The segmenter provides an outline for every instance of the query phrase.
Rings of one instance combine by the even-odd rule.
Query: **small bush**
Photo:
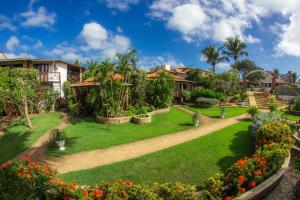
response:
[[[252,126],[252,135],[255,136],[256,134],[257,129],[262,125],[269,122],[276,121],[280,121],[282,120],[281,115],[276,112],[264,113],[261,112],[254,116],[253,120],[254,122]]]
[[[55,105],[56,100],[58,97],[59,96],[57,92],[52,89],[54,88],[50,88],[46,91],[45,102],[45,107],[46,111],[50,111],[54,109],[53,108],[55,107],[54,103]]]
[[[270,112],[273,112],[278,110],[278,106],[276,100],[277,99],[273,96],[272,95],[269,99],[269,108]]]
[[[191,92],[191,100],[195,101],[197,98],[202,97],[207,98],[216,99],[220,101],[224,101],[226,100],[226,96],[222,93],[216,92],[212,90],[200,87],[196,87],[198,88],[194,88]]]
[[[299,111],[300,111],[300,96],[297,96],[296,100],[295,101],[294,110]]]
[[[187,90],[182,93],[182,98],[183,96],[184,101],[190,101],[191,99],[191,92]]]
[[[295,157],[293,161],[293,166],[296,170],[300,172],[300,157],[298,156],[299,157]]]
[[[257,106],[250,106],[247,112],[250,114],[252,119],[259,113],[259,108],[258,110]]]
[[[208,106],[208,107],[217,105],[218,103],[219,105],[219,100],[215,99],[207,98],[200,97],[196,99],[195,105],[200,107],[203,106]]]
[[[73,116],[74,116],[78,115],[79,107],[78,103],[75,103],[69,102],[68,106],[69,114]]]

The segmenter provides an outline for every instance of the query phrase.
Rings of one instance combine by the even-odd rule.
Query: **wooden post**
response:
[[[83,69],[81,67],[80,70],[80,82],[82,82]]]
[[[274,77],[272,77],[272,86],[271,87],[272,91],[275,91],[276,87],[276,78]]]

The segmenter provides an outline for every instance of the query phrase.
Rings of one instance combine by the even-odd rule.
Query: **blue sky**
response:
[[[240,35],[241,39],[248,44],[249,59],[253,60],[260,66],[269,70],[278,67],[282,73],[292,70],[300,73],[300,4],[295,0],[164,0],[88,0],[84,1],[74,0],[50,0],[46,1],[38,0],[0,0],[1,5],[5,5],[5,9],[0,10],[0,50],[6,53],[7,57],[23,57],[58,58],[70,61],[78,59],[84,64],[88,60],[93,59],[100,60],[114,55],[116,51],[124,52],[132,48],[137,49],[139,57],[139,66],[146,68],[156,65],[165,63],[175,66],[183,65],[204,68],[209,68],[201,56],[201,49],[208,45],[214,43],[220,47],[227,36]],[[229,69],[230,63],[221,63],[218,67],[219,71]]]

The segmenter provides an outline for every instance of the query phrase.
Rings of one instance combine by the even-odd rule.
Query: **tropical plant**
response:
[[[234,67],[237,68],[237,62],[239,57],[242,56],[248,56],[247,47],[247,45],[240,40],[239,36],[234,36],[236,37],[230,37],[226,38],[226,40],[224,44],[224,47],[223,54],[233,58],[234,60]]]
[[[98,62],[94,60],[90,60],[89,62],[88,60],[86,64],[87,68],[84,72],[83,77],[85,79],[90,78],[92,76],[92,72],[96,67],[98,64]]]
[[[296,72],[292,72],[294,73],[291,73],[291,77],[293,85],[294,84],[296,84],[298,77],[297,73]]]
[[[214,77],[214,90],[217,92],[225,94],[229,96],[233,96],[242,93],[242,90],[240,82],[239,72],[236,69],[232,69],[227,72],[225,72],[218,74]],[[219,100],[223,101],[226,99],[220,99]]]
[[[163,71],[159,71],[161,72],[157,72],[158,76],[158,77],[152,80],[149,80],[147,90],[147,98],[148,102],[156,108],[164,108],[169,107],[172,103],[173,95],[175,86],[175,82],[171,74],[167,72]]]
[[[268,102],[269,100],[269,108],[270,112],[273,112],[278,110],[278,107],[276,99],[274,96],[270,96]]]
[[[280,75],[280,71],[279,68],[274,68],[273,71],[276,76],[277,79]]]
[[[130,90],[130,94],[131,104],[135,106],[143,106],[145,102],[146,97],[146,93],[148,81],[147,79],[146,72],[142,70],[136,70],[132,72],[131,76],[130,85],[131,83]]]
[[[63,85],[63,90],[65,98],[67,101],[67,105],[69,113],[69,114],[73,116],[78,115],[79,109],[79,105],[76,99],[76,95],[74,90],[72,89],[69,81],[65,81]]]
[[[202,50],[202,53],[205,58],[207,63],[209,63],[212,67],[213,74],[215,74],[215,66],[220,63],[222,62],[229,61],[227,57],[222,55],[221,52],[222,49],[220,48],[218,48],[214,45],[209,45],[209,46]]]
[[[297,96],[295,101],[294,110],[299,111],[300,111],[300,96]]]
[[[56,99],[58,98],[58,93],[56,91],[55,92],[51,86],[50,89],[49,87],[46,91],[45,102],[45,107],[46,111],[50,111],[53,110],[53,109],[55,106]]]
[[[259,110],[257,106],[254,105],[249,107],[247,112],[250,114],[252,119],[254,119],[254,118],[259,112]]]
[[[199,97],[211,98],[221,100],[219,101],[224,101],[226,98],[224,94],[222,93],[216,92],[212,90],[201,87],[198,87],[194,88],[191,92],[190,97],[191,95],[191,100],[194,101]]]
[[[190,101],[191,99],[191,92],[188,90],[187,90],[182,93],[182,97],[184,100],[185,101]]]

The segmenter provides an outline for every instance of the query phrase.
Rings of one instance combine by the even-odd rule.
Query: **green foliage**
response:
[[[133,71],[130,78],[131,78],[130,83],[131,83],[130,90],[130,94],[131,104],[134,105],[139,106],[143,106],[145,103],[147,86],[148,82],[146,74],[146,72],[142,70],[135,70],[137,71]]]
[[[211,64],[213,73],[215,74],[215,66],[220,63],[222,62],[229,61],[229,59],[225,56],[223,56],[221,51],[222,49],[223,48],[218,48],[214,45],[209,45],[209,46],[203,49],[202,52],[202,53],[205,58],[207,63]]]
[[[214,83],[214,86],[213,86],[217,92],[225,94],[229,96],[233,96],[242,93],[242,89],[241,87],[239,73],[236,69],[229,70],[231,71],[221,73],[216,75]]]
[[[194,102],[198,97],[203,97],[208,98],[217,99],[221,101],[224,101],[226,98],[224,94],[222,93],[216,92],[212,90],[200,87],[198,87],[194,88],[191,92],[191,98]]]
[[[152,80],[149,80],[149,83],[147,89],[147,99],[151,105],[152,105],[156,108],[164,108],[168,107],[172,105],[173,94],[175,86],[175,82],[173,79],[172,75],[170,73],[163,71],[159,71],[161,72],[156,72],[158,73],[158,77]]]
[[[55,108],[55,103],[58,96],[58,93],[55,91],[54,91],[52,87],[50,88],[48,88],[46,92],[45,99],[45,107],[46,111],[50,111],[53,110],[54,106]]]
[[[200,97],[196,99],[195,104],[198,107],[209,107],[214,106],[218,104],[219,104],[219,100],[210,98],[206,98]]]
[[[296,100],[295,101],[294,110],[299,111],[300,111],[300,96],[297,96]]]
[[[244,56],[248,56],[247,49],[247,45],[243,42],[240,40],[239,36],[234,36],[236,37],[228,37],[224,43],[224,48],[225,48],[223,52],[226,56],[231,57],[233,58],[235,62],[235,67],[234,65],[235,69],[237,65],[237,61],[239,57]]]
[[[272,95],[269,99],[269,108],[270,112],[273,112],[278,110],[278,106],[276,100],[277,99],[273,96]]]
[[[50,146],[56,146],[56,141],[64,141],[66,139],[66,135],[64,131],[62,130],[56,129],[52,129],[50,132],[50,137],[49,142],[50,140]]]
[[[293,167],[298,171],[300,171],[300,157],[298,156],[294,158],[293,161]]]
[[[72,90],[71,85],[69,81],[65,81],[63,85],[63,90],[65,98],[67,101],[67,107],[70,115],[74,116],[78,115],[79,109],[79,105],[77,101],[76,100],[76,95],[74,90]]]
[[[207,180],[204,184],[201,192],[202,192],[202,195],[201,195],[203,199],[212,199],[214,200],[221,199],[223,198],[219,198],[223,196],[224,186],[224,174],[221,174],[217,173],[212,177]]]
[[[182,95],[182,96],[185,101],[189,101],[191,98],[191,92],[187,90],[183,92]]]
[[[251,106],[249,107],[247,112],[250,114],[252,119],[259,113],[259,110],[257,106]]]

